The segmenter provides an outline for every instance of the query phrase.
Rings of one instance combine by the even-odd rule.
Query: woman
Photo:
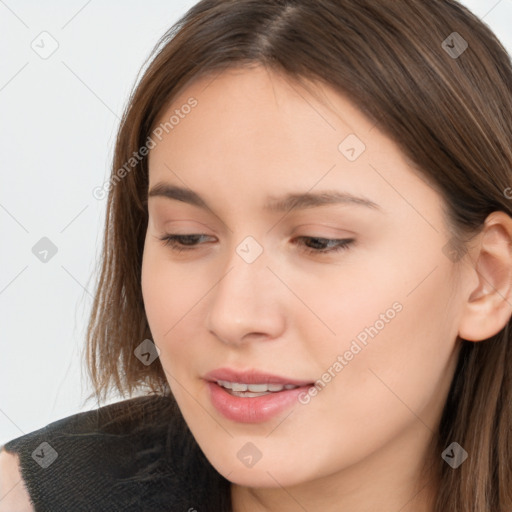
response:
[[[5,444],[6,454],[19,456],[19,470],[34,510],[281,510],[369,510],[506,512],[512,509],[511,439],[512,357],[508,328],[511,312],[512,68],[508,54],[486,25],[455,1],[304,0],[200,1],[163,37],[130,100],[119,131],[111,179],[95,195],[109,192],[104,257],[88,333],[87,357],[98,402],[113,388],[125,395],[145,389],[149,394],[69,417]]]

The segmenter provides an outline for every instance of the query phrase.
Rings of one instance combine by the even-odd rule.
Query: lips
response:
[[[224,381],[243,384],[273,384],[286,386],[287,385],[293,385],[299,387],[312,384],[312,381],[300,380],[267,373],[252,369],[244,371],[241,371],[228,368],[220,368],[207,373],[203,378],[211,382]]]
[[[239,423],[260,423],[268,420],[283,412],[298,401],[298,396],[314,384],[310,381],[300,380],[266,373],[255,370],[241,371],[225,368],[221,368],[208,373],[203,377],[207,382],[207,386],[209,398],[214,407],[226,418]]]

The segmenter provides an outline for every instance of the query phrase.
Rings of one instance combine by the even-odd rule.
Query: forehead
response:
[[[202,122],[206,124],[209,120],[208,115],[224,114],[215,120],[220,127],[224,126],[223,120],[229,115],[231,120],[233,112],[238,111],[239,115],[238,122],[243,125],[247,114],[251,114],[251,119],[245,122],[252,125],[257,118],[264,120],[271,119],[275,121],[279,116],[296,120],[300,118],[304,121],[300,126],[307,123],[310,129],[317,127],[326,131],[336,131],[340,122],[362,134],[375,128],[375,124],[360,112],[343,93],[320,81],[301,77],[301,81],[262,65],[232,67],[220,72],[198,76],[179,89],[168,106],[161,111],[155,126],[161,125],[170,119],[172,115],[179,112],[192,97],[200,106]],[[178,132],[174,126],[171,131]],[[270,131],[273,126],[266,126]]]
[[[153,162],[172,155],[175,163],[180,163],[185,155],[188,168],[207,159],[211,162],[222,160],[225,166],[235,165],[239,168],[251,167],[253,161],[262,173],[262,168],[284,167],[302,162],[334,163],[340,156],[340,143],[352,134],[350,141],[358,141],[358,151],[369,144],[376,151],[389,151],[393,144],[379,133],[372,122],[366,118],[346,97],[320,82],[307,83],[307,89],[288,77],[273,72],[262,66],[230,69],[216,75],[200,77],[182,89],[167,108],[161,114],[152,132],[159,131],[156,147],[150,152],[150,168],[154,170]]]
[[[431,199],[436,199],[434,192],[412,168],[411,163],[393,142],[382,133],[346,96],[319,82],[309,83],[307,89],[287,77],[261,67],[230,69],[216,75],[204,76],[184,87],[160,116],[156,126],[164,127],[149,156],[150,187],[161,181],[196,190],[203,196],[220,195],[242,208],[246,202],[260,193],[259,204],[268,196],[315,189],[340,189],[356,195],[376,198],[385,210],[396,208],[397,200],[420,203],[426,187],[431,189]]]

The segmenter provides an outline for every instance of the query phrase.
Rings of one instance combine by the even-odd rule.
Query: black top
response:
[[[168,396],[152,395],[126,400],[63,418],[44,427],[5,443],[5,451],[19,454],[21,472],[36,512],[141,512],[198,511],[227,512],[231,510],[229,488],[230,483],[213,468],[198,446],[173,399]]]

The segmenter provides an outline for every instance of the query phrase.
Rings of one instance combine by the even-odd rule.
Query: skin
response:
[[[496,334],[510,318],[510,255],[506,248],[512,232],[510,217],[493,213],[463,259],[454,263],[442,249],[451,236],[442,216],[442,199],[415,171],[399,149],[340,93],[316,83],[315,96],[289,80],[260,66],[234,70],[190,83],[161,115],[164,121],[192,95],[199,103],[149,153],[149,188],[160,182],[191,188],[206,200],[209,210],[166,197],[149,197],[149,219],[142,268],[142,289],[148,321],[170,385],[189,428],[212,465],[231,482],[234,511],[349,510],[353,512],[381,511],[431,512],[437,486],[435,474],[423,479],[419,471],[429,457],[428,444],[438,425],[456,364],[457,334],[475,342]],[[298,403],[273,419],[259,424],[243,424],[226,419],[211,404],[203,376],[212,369],[228,366],[244,370],[254,368],[291,378],[317,381],[347,351],[358,334],[376,322],[396,302],[403,307],[307,404]],[[352,204],[327,205],[284,213],[267,212],[262,207],[270,195],[323,190],[345,191],[377,202],[379,210]],[[331,254],[307,254],[296,238],[302,236],[356,240],[347,249]],[[159,240],[167,233],[208,235],[191,250],[178,252]],[[355,134],[367,147],[355,161],[349,161],[337,147],[349,134]],[[235,249],[249,235],[264,249],[252,264],[243,260]],[[245,467],[236,454],[249,441],[263,454],[253,467]]]

